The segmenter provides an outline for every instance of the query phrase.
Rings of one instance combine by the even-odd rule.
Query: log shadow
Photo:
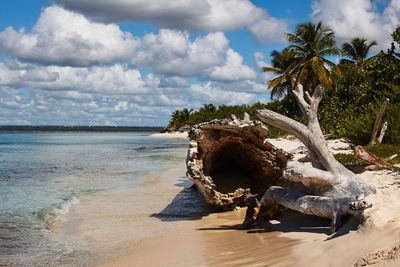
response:
[[[192,182],[186,179],[186,177],[182,177],[176,185],[174,186],[183,187],[182,191],[179,192],[174,198],[171,203],[167,205],[164,209],[157,213],[152,214],[151,216],[159,219],[164,222],[173,221],[177,221],[198,220],[205,216],[215,212],[219,212],[222,210],[220,208],[212,206],[206,203],[201,196]]]
[[[284,212],[277,218],[273,220],[267,220],[263,222],[255,224],[251,228],[246,230],[248,234],[254,234],[274,232],[282,232],[286,233],[295,232],[302,232],[307,233],[324,234],[328,236],[325,241],[344,235],[352,231],[357,230],[359,223],[355,218],[350,218],[348,221],[344,221],[344,225],[334,234],[330,236],[330,220],[315,216],[307,215],[294,211],[288,210]],[[241,224],[236,225],[221,225],[220,227],[202,228],[196,229],[201,231],[210,230],[239,230]]]
[[[359,223],[355,218],[344,218],[343,225],[337,232],[332,235],[330,233],[330,228],[331,220],[310,215],[306,215],[295,211],[288,210],[284,212],[279,217],[272,221],[265,221],[262,225],[262,230],[258,229],[254,229],[248,230],[249,234],[255,233],[266,232],[275,232],[275,231],[287,233],[292,232],[301,232],[308,233],[325,234],[328,236],[325,241],[344,235],[352,231],[357,230]]]
[[[330,220],[324,219],[319,217],[307,215],[295,211],[287,210],[274,220],[270,220],[264,221],[263,225],[264,231],[269,232],[273,231],[286,232],[305,232],[323,234],[329,234],[330,228]],[[249,233],[253,233],[250,230]]]

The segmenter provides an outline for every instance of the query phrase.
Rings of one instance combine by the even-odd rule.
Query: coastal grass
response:
[[[375,154],[383,159],[387,158],[395,154],[398,154],[398,156],[389,162],[391,165],[400,163],[400,145],[398,144],[381,144],[377,145],[368,147],[368,150]]]

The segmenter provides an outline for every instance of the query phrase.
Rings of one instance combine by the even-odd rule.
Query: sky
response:
[[[292,33],[297,25],[304,22],[321,22],[335,31],[337,46],[358,36],[379,42],[372,53],[389,48],[392,40],[391,33],[400,23],[400,0],[287,0],[283,1],[257,0],[112,0],[2,0],[0,11],[0,125],[77,125],[142,126],[166,126],[173,110],[187,108],[196,110],[206,103],[233,105],[252,104],[258,101],[265,103],[271,100],[266,83],[274,76],[269,73],[261,73],[261,67],[270,66],[270,53],[274,50],[281,50],[287,46],[286,33]]]

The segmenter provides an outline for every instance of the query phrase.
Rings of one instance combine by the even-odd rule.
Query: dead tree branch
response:
[[[378,113],[377,114],[374,126],[372,133],[371,138],[367,146],[371,146],[376,144],[377,142],[376,137],[377,139],[377,134],[380,124],[382,118],[385,110],[390,100],[387,97],[384,102],[382,104]]]
[[[267,214],[273,215],[277,209],[277,205],[281,205],[287,208],[309,214],[332,219],[333,225],[331,229],[335,231],[343,214],[346,214],[358,217],[361,212],[354,212],[350,204],[354,204],[359,195],[367,195],[375,192],[375,188],[362,182],[357,176],[346,168],[335,159],[332,153],[329,149],[319,124],[317,114],[319,104],[324,94],[324,87],[321,85],[317,86],[312,96],[307,92],[303,92],[303,86],[299,85],[293,92],[306,121],[305,125],[292,119],[267,109],[259,110],[256,113],[260,120],[282,129],[295,136],[307,147],[311,160],[312,167],[296,162],[289,162],[287,170],[284,173],[283,178],[294,183],[298,183],[308,188],[312,195],[305,195],[287,188],[273,186],[268,189],[261,200],[261,210],[259,216],[263,216]],[[247,215],[242,227],[249,227],[254,218],[250,219]],[[365,203],[365,207],[370,206]]]

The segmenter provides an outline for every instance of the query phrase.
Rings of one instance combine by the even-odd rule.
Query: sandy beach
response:
[[[242,222],[247,208],[224,212],[214,213],[210,210],[193,220],[162,221],[160,231],[144,238],[126,243],[120,253],[116,256],[105,260],[100,266],[365,266],[376,264],[373,266],[399,266],[400,224],[400,193],[399,189],[400,175],[397,171],[383,170],[363,173],[359,177],[376,186],[377,193],[366,198],[374,206],[367,211],[368,218],[364,225],[360,225],[352,218],[334,235],[329,234],[330,221],[285,210],[279,218],[270,221],[267,230],[260,226],[256,226],[248,230],[237,230],[234,228]],[[179,194],[190,189],[190,182],[181,183],[185,178],[185,167],[180,163],[179,168],[161,174],[159,181],[163,186],[170,187],[169,196],[162,199],[166,203],[159,203],[159,207],[164,206],[160,213],[177,203]],[[289,151],[297,150],[302,145],[298,140],[291,138],[268,140],[279,148]],[[341,140],[331,140],[329,145],[333,152],[351,153],[349,146]],[[295,155],[294,161],[305,154],[300,153]],[[193,205],[205,205],[196,201]]]
[[[159,133],[151,134],[150,137],[154,137],[171,138],[188,138],[188,132],[170,132],[166,133]]]

